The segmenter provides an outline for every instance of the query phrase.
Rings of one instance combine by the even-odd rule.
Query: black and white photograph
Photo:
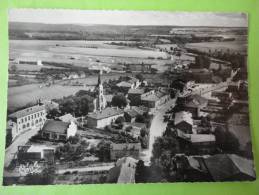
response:
[[[247,13],[152,11],[86,10],[58,9],[9,9],[8,23],[9,47],[8,88],[3,186],[82,184],[112,184],[196,182],[252,181],[256,179],[253,157],[249,112],[248,55],[248,17]]]

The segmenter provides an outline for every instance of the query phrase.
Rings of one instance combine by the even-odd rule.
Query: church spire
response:
[[[100,70],[98,77],[98,86],[102,83],[101,80],[102,70]]]

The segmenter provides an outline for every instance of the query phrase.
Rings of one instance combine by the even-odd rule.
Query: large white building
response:
[[[9,130],[12,136],[12,140],[20,134],[25,131],[32,129],[38,130],[38,129],[42,128],[46,120],[46,110],[44,105],[34,105],[36,106],[29,107],[25,109],[21,110],[18,111],[9,115],[8,118],[7,126],[7,130]]]

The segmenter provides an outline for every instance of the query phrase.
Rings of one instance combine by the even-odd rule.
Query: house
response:
[[[137,89],[129,89],[128,94],[128,98],[130,101],[130,105],[133,106],[139,106],[141,103],[141,95],[145,93],[145,90],[143,88],[139,88]]]
[[[79,76],[76,72],[72,72],[68,75],[68,79],[78,79],[79,77]]]
[[[204,158],[206,158],[206,156],[194,155],[196,156],[187,156],[184,154],[176,154],[173,158],[174,169],[175,169],[178,179],[182,181],[194,182],[201,181],[212,181],[210,175],[209,175],[206,167],[204,164]]]
[[[66,114],[62,116],[61,115],[58,119],[64,122],[69,123],[72,121],[76,123],[76,118],[72,115],[69,113],[67,114]]]
[[[18,150],[17,157],[18,161],[37,161],[44,160],[49,162],[52,161],[53,163],[54,159],[55,148],[49,146],[41,145],[25,145],[23,146],[18,146]]]
[[[189,153],[194,154],[210,154],[214,152],[215,152],[216,147],[215,142],[216,144],[216,139],[214,135],[212,134],[187,134],[182,131],[177,129],[176,132],[178,138],[181,139],[182,142],[185,148]]]
[[[140,133],[142,129],[146,129],[146,124],[144,123],[128,122],[125,122],[127,123],[124,123],[123,129],[127,131],[127,134],[130,134],[132,137],[137,138],[140,136]],[[127,130],[128,128],[128,132]]]
[[[129,108],[124,110],[124,115],[126,122],[135,122],[136,117],[139,115],[147,114],[148,112],[148,108],[141,106],[137,107],[139,106],[132,106]]]
[[[256,175],[255,173],[253,160],[250,160],[239,156],[235,154],[217,154],[203,160],[213,181],[246,181],[250,180],[251,181],[256,179]]]
[[[108,183],[135,183],[135,175],[137,160],[133,158],[129,157],[124,157],[122,158],[117,160],[115,167],[111,168],[108,175],[107,180]]]
[[[70,136],[75,136],[77,131],[77,126],[72,120],[70,123],[61,121],[49,120],[47,120],[40,132],[41,137],[52,141],[63,141],[67,140]]]
[[[180,112],[175,113],[174,124],[175,128],[176,128],[184,132],[185,133],[192,134],[193,130],[193,123],[192,114],[189,112],[184,111],[180,111]]]
[[[138,158],[141,148],[141,144],[139,143],[112,143],[110,146],[110,156],[111,160],[116,160],[123,157],[129,157]]]
[[[187,99],[184,105],[183,106],[185,111],[187,111],[191,113],[193,117],[201,117],[202,113],[201,114],[201,109],[207,107],[208,103],[208,100],[205,98],[199,95],[195,94],[190,96],[189,96],[185,99]]]
[[[140,84],[139,80],[133,77],[125,77],[121,79],[123,80],[115,85],[117,86],[117,87],[125,89],[125,90],[134,89],[138,88],[140,85]]]
[[[35,131],[41,128],[44,124],[46,120],[46,109],[44,105],[34,105],[36,106],[29,107],[18,111],[9,115],[8,118],[7,126],[8,130],[11,134],[12,138],[12,140],[20,134],[26,131],[31,129],[35,129]]]
[[[149,108],[151,112],[158,108],[165,103],[170,99],[170,95],[166,92],[161,90],[154,91],[156,90],[153,90],[151,91],[141,95],[141,99],[142,105]]]
[[[103,128],[108,125],[109,125],[114,122],[119,117],[124,115],[124,114],[123,110],[116,108],[110,107],[108,107],[101,110],[91,113],[88,114],[87,123],[88,127],[93,128]]]

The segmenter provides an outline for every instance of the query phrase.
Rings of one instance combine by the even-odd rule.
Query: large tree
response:
[[[112,103],[111,101],[112,106],[115,106],[121,108],[126,107],[127,103],[127,100],[125,96],[123,95],[115,95],[112,99]]]

